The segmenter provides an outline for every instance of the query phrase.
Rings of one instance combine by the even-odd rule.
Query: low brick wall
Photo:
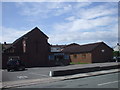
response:
[[[112,66],[107,66],[99,67],[101,66],[91,67],[84,68],[76,69],[72,69],[64,70],[52,71],[52,75],[50,75],[54,77],[57,76],[61,76],[70,75],[83,73],[92,72],[104,70],[116,69],[120,68],[120,65],[116,65]]]

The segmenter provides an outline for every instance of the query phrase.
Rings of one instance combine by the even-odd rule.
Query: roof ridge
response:
[[[21,38],[27,35],[35,30],[39,30],[44,36],[48,38],[48,36],[43,33],[38,27],[36,27],[34,28],[28,32],[17,39],[11,44],[13,44],[20,40],[21,39],[23,39]]]
[[[100,44],[105,42],[97,42],[95,43],[91,43],[80,45],[81,46],[91,45],[96,44]]]

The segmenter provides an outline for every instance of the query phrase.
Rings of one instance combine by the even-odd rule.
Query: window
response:
[[[8,50],[7,53],[14,53],[14,49],[12,48]]]
[[[77,58],[77,54],[74,54],[73,57],[76,58]]]
[[[54,55],[49,55],[49,60],[54,60]]]
[[[23,45],[23,53],[27,52],[26,51],[26,41],[24,39],[22,43]]]
[[[64,59],[69,59],[69,55],[64,55]]]

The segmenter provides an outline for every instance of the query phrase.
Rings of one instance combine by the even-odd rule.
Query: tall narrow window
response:
[[[26,42],[27,41],[23,40],[23,53],[27,52],[26,51]]]

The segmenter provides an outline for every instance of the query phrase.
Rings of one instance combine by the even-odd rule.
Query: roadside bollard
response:
[[[49,73],[50,78],[51,77],[53,76],[53,72],[51,70]]]

